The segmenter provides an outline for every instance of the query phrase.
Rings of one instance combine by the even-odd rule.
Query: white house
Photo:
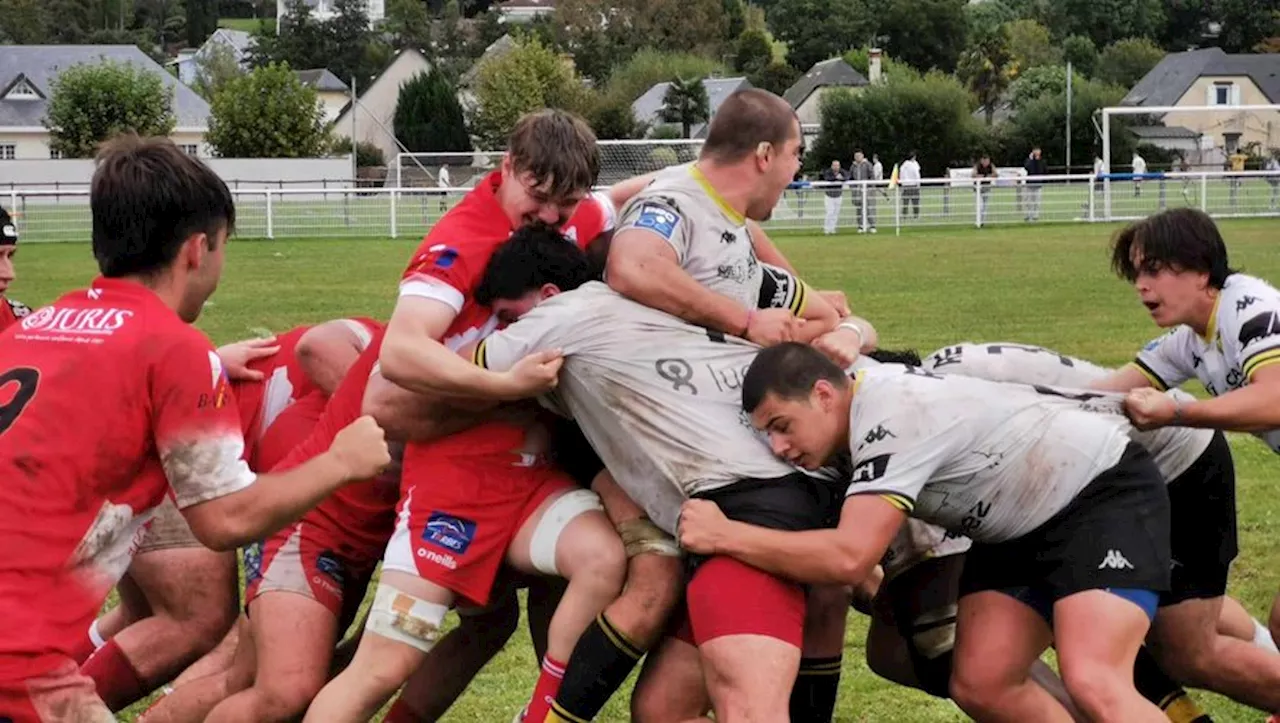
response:
[[[840,87],[854,89],[863,88],[869,85],[869,81],[839,56],[815,64],[784,93],[783,97],[796,112],[802,127],[821,124],[820,114],[821,100],[828,89]]]
[[[328,69],[296,70],[296,74],[303,85],[316,89],[317,97],[324,108],[325,114],[324,118],[325,122],[334,121],[342,112],[350,102],[350,87]]]
[[[320,20],[326,20],[332,18],[336,13],[333,0],[304,0],[311,9],[313,18]],[[366,0],[366,9],[371,27],[385,18],[385,0]],[[287,13],[288,7],[288,0],[277,0],[277,33],[281,25],[282,20]]]
[[[355,103],[346,105],[335,121],[333,133],[361,142],[371,143],[381,149],[388,165],[393,165],[400,149],[394,135],[394,118],[401,86],[419,73],[430,71],[431,65],[422,54],[412,49],[406,49],[399,52],[396,57],[368,87],[364,89]]]
[[[169,61],[168,65],[176,66],[178,77],[185,85],[192,85],[195,81],[201,60],[212,54],[215,47],[220,46],[229,49],[243,69],[248,67],[248,57],[253,41],[250,33],[223,28],[219,28],[197,50],[181,50],[176,59]]]
[[[204,142],[210,108],[206,102],[191,89],[177,80],[135,45],[58,45],[38,46],[0,45],[0,160],[47,159],[55,157],[49,146],[50,133],[43,123],[51,93],[51,84],[61,71],[78,64],[95,64],[105,59],[128,63],[154,74],[172,91],[176,126],[170,137],[192,155],[207,155]]]
[[[504,23],[519,23],[528,22],[540,16],[554,12],[556,5],[556,0],[506,0],[497,4],[500,15],[500,21]]]

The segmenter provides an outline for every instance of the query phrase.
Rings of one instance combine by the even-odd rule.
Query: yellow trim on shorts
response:
[[[744,225],[747,219],[732,207],[712,185],[695,163],[690,166],[690,173],[708,196],[735,225]]]
[[[1254,375],[1261,368],[1280,362],[1280,348],[1274,348],[1254,355],[1247,360],[1242,367],[1243,376],[1246,380],[1251,382]]]
[[[906,513],[912,512],[914,507],[914,502],[906,496],[894,493],[880,493],[879,496],[893,506]]]
[[[1151,383],[1153,387],[1161,391],[1166,391],[1169,389],[1161,379],[1143,365],[1135,361],[1127,364],[1126,366],[1134,369],[1143,375]]]
[[[487,369],[487,339],[479,342],[473,350],[472,359],[473,363],[483,368]]]

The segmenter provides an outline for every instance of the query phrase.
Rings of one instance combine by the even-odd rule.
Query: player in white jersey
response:
[[[1176,425],[1251,432],[1280,453],[1280,291],[1261,279],[1237,273],[1230,266],[1226,246],[1212,218],[1194,209],[1171,209],[1133,224],[1116,235],[1111,264],[1118,274],[1132,283],[1155,323],[1171,331],[1146,345],[1132,364],[1095,385],[1099,389],[1129,391],[1125,409],[1136,425],[1143,427]],[[1196,377],[1213,398],[1190,402],[1174,401],[1160,392]],[[1269,628],[1273,637],[1280,638],[1280,599],[1278,595],[1271,611]]]
[[[852,381],[822,354],[801,344],[783,344],[760,352],[743,381],[743,404],[757,427],[767,431],[775,454],[810,470],[849,452],[849,491],[836,530],[778,532],[727,520],[715,505],[698,499],[684,504],[679,537],[686,550],[734,556],[751,565],[801,581],[854,584],[874,569],[908,514],[974,539],[962,576],[951,694],[964,711],[979,719],[1070,721],[1067,711],[1027,677],[1031,666],[1053,639],[1057,641],[1060,665],[1069,694],[1093,721],[1164,721],[1163,713],[1133,689],[1132,664],[1169,578],[1169,510],[1163,482],[1148,453],[1129,440],[1123,419],[1089,412],[1091,397],[932,373],[912,367],[888,366],[858,371]]]

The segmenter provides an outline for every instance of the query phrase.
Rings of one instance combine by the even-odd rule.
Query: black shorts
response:
[[[579,486],[589,489],[596,475],[606,467],[584,435],[576,421],[557,417],[552,428],[551,460],[569,475]]]
[[[1053,602],[1075,593],[1095,589],[1110,589],[1129,599],[1131,591],[1142,591],[1132,599],[1150,614],[1154,612],[1155,595],[1170,590],[1170,507],[1166,486],[1150,455],[1140,446],[1131,442],[1116,465],[1097,476],[1060,512],[1032,532],[1007,542],[987,544],[975,542],[967,555],[960,585],[960,596],[991,590],[1003,592],[1027,604],[1051,622]]]
[[[1210,444],[1192,466],[1168,484],[1168,494],[1171,506],[1171,538],[1172,570],[1170,591],[1161,596],[1160,605],[1172,605],[1189,600],[1215,598],[1225,595],[1230,566],[1238,552],[1235,494],[1235,475],[1231,450],[1223,432],[1216,432]]]

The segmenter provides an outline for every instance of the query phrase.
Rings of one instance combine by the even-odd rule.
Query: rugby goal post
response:
[[[1112,106],[1101,109],[1101,123],[1103,174],[1103,196],[1105,219],[1111,219],[1112,214],[1111,178],[1113,174],[1111,152],[1111,116],[1130,115],[1144,115],[1163,116],[1170,113],[1201,113],[1244,114],[1262,111],[1280,112],[1280,104],[1262,104],[1260,105],[1213,105],[1191,106]],[[1129,176],[1133,174],[1121,174]]]

